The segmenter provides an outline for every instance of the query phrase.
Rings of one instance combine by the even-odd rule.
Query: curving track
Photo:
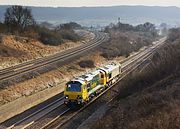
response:
[[[155,45],[129,58],[124,61],[122,61],[122,71],[123,71],[122,75],[118,80],[118,81],[111,86],[96,97],[88,104],[79,110],[74,112],[68,110],[70,109],[66,107],[62,104],[63,100],[63,98],[61,97],[52,102],[48,104],[44,107],[22,119],[21,120],[16,122],[9,126],[9,129],[12,128],[43,128],[41,129],[48,128],[56,128],[60,127],[71,119],[76,115],[87,107],[92,103],[95,101],[108,91],[114,86],[115,86],[117,82],[118,82],[131,72],[136,69],[137,69],[138,66],[142,65],[142,63],[149,59],[160,46],[164,44],[165,38],[163,38]]]
[[[88,111],[84,111],[89,106],[95,101],[99,99],[100,99],[101,96],[106,95],[107,97],[107,94],[110,95],[106,92],[116,92],[118,91],[114,91],[113,87],[115,87],[118,83],[120,81],[126,76],[130,73],[135,70],[151,57],[154,53],[160,46],[164,44],[164,42],[165,38],[163,38],[159,43],[154,46],[147,49],[143,52],[136,55],[132,58],[129,59],[122,64],[122,75],[118,80],[118,81],[111,85],[111,86],[96,97],[89,103],[85,106],[79,110],[72,113],[71,113],[68,111],[59,117],[57,118],[55,118],[50,121],[40,128],[43,129],[49,129],[56,128],[56,129],[61,127],[72,119],[77,115],[83,111],[86,112],[84,113],[89,116],[91,113],[87,110]],[[115,98],[117,94],[108,99],[110,100],[105,103],[101,103],[103,104],[107,104]],[[84,118],[82,118],[83,120],[84,122]],[[93,107],[92,105],[91,109]],[[76,128],[75,126],[74,128]]]
[[[51,65],[56,63],[63,62],[69,59],[77,56],[95,47],[108,40],[109,38],[107,34],[100,32],[94,32],[95,36],[94,38],[87,43],[82,45],[79,47],[67,50],[68,51],[63,52],[50,56],[43,58],[42,58],[27,62],[11,67],[0,70],[0,82],[4,82],[9,80],[12,79],[19,77],[26,74],[40,69],[44,69],[48,66],[52,66]]]

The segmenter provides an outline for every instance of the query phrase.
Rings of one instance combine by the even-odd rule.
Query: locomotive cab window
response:
[[[112,78],[112,73],[109,73],[109,79]]]
[[[81,92],[81,83],[76,81],[71,81],[67,83],[67,87],[66,90],[72,92]]]
[[[101,78],[104,78],[104,76],[105,75],[101,74]]]

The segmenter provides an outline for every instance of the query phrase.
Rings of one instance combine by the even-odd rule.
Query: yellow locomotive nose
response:
[[[77,92],[71,92],[68,94],[68,98],[71,100],[75,100],[80,98],[78,97],[81,96],[81,93]]]
[[[71,103],[82,104],[83,100],[81,96],[82,96],[81,93],[75,92],[71,93],[73,92],[66,92],[66,95],[64,103],[66,104]]]
[[[80,92],[66,92],[65,95],[65,99],[73,100],[82,99],[82,93]]]
[[[81,82],[77,81],[71,81],[67,83],[65,89],[64,93],[65,99],[65,104],[72,103],[80,104],[84,101],[83,100],[82,98],[83,92],[82,93],[83,89],[82,87],[83,87]]]

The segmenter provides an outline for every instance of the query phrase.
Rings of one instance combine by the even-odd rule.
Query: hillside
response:
[[[172,29],[166,42],[163,48],[159,49],[158,53],[155,54],[150,65],[140,72],[136,72],[127,77],[124,81],[119,83],[119,94],[117,98],[110,104],[109,108],[104,117],[98,120],[92,127],[94,129],[103,128],[112,129],[116,128],[117,129],[174,129],[180,129],[180,55],[180,39],[179,41],[180,29]],[[176,31],[176,36],[172,35]]]
[[[106,129],[150,129],[148,128],[157,129],[179,129],[180,127],[180,74],[178,74],[173,76],[169,76],[161,80],[156,82],[156,83],[141,91],[135,91],[131,95],[124,97],[121,96],[117,101],[112,104],[105,117],[98,121],[93,129],[99,129],[100,127]]]
[[[56,46],[45,45],[39,41],[35,39],[24,37],[20,37],[12,35],[3,35],[2,37],[1,35],[0,48],[0,69],[1,69],[14,65],[31,60],[35,59],[40,58],[54,54],[65,50],[68,49],[81,45],[81,42],[75,42],[77,43],[71,42],[66,42],[60,45]]]
[[[142,34],[144,32],[135,30],[133,31],[129,31],[125,30],[123,31],[118,28],[115,30],[112,28],[110,28],[108,33],[110,34],[110,40],[99,45],[100,46],[89,51],[80,58],[76,58],[78,59],[64,66],[60,66],[55,69],[43,74],[39,75],[21,83],[17,83],[18,80],[12,81],[10,82],[8,87],[0,91],[0,105],[8,102],[13,101],[23,96],[27,96],[46,89],[50,87],[56,87],[60,82],[65,82],[73,77],[88,71],[92,71],[95,68],[110,61],[116,61],[120,62],[121,60],[134,53],[140,51],[140,49],[151,44],[157,37],[153,37],[149,36],[149,32],[148,31]],[[32,55],[38,55],[34,57],[41,57],[41,54],[45,54],[45,52],[54,52],[59,51],[62,47],[66,47],[70,44],[66,43],[58,46],[52,46],[42,45],[39,41],[29,42],[21,42],[24,40],[18,41],[15,40],[15,37],[11,36],[10,41],[8,41],[6,36],[3,40],[7,39],[1,44],[7,44],[8,47],[13,46],[13,49],[19,48],[18,50],[21,55],[15,58],[11,53],[8,57],[2,57],[5,59],[25,59],[28,57],[32,57]],[[36,76],[36,74],[29,75],[27,77]],[[7,64],[13,61],[10,60],[5,62]],[[2,87],[7,84],[2,83],[0,86]],[[77,43],[71,45],[78,45],[78,41]],[[89,33],[88,36],[92,37]],[[25,54],[21,53],[24,52]]]
[[[83,25],[89,26],[94,25],[94,26],[101,25],[106,25],[110,23],[111,22],[117,22],[118,17],[122,18],[120,19],[123,23],[127,23],[135,25],[138,24],[148,21],[152,23],[159,24],[163,21],[164,22],[173,25],[180,26],[180,22],[179,18],[180,14],[180,8],[174,7],[160,7],[156,6],[152,7],[148,6],[114,6],[112,7],[73,7],[59,7],[55,8],[49,7],[32,7],[32,12],[35,18],[38,22],[48,21],[48,22],[56,24],[68,22],[73,21],[77,22]],[[8,6],[0,6],[0,21],[4,20],[3,19],[5,10]]]

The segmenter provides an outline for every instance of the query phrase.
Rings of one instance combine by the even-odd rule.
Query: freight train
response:
[[[64,91],[64,98],[65,96],[64,103],[68,106],[72,104],[83,105],[90,101],[93,97],[97,95],[105,89],[112,84],[118,79],[122,72],[121,71],[121,64],[120,64],[116,62],[112,62],[112,63],[96,69],[95,71],[82,75],[78,77],[74,78],[68,82],[66,84]]]

